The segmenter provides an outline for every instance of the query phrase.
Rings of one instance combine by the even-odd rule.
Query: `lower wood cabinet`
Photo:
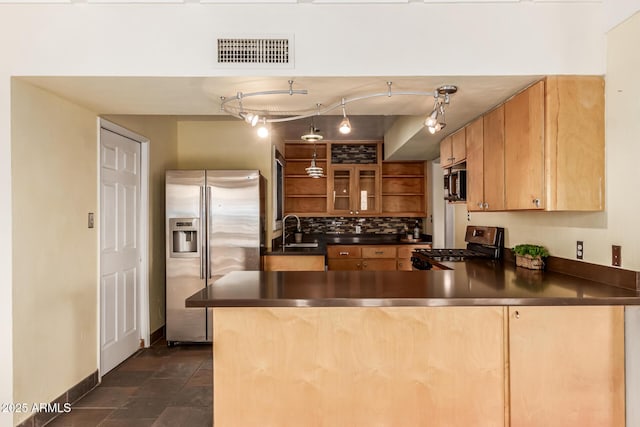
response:
[[[550,307],[509,307],[508,312],[509,398],[511,427],[526,427],[543,426],[547,427],[586,426],[625,426],[625,407],[624,306],[554,306]]]
[[[417,248],[427,248],[432,246],[429,244],[421,245],[382,245],[378,246],[370,245],[329,245],[327,248],[327,262],[329,270],[358,270],[381,271],[393,271],[397,270],[412,271],[411,259],[411,252]]]
[[[263,271],[325,271],[325,257],[321,255],[268,255],[263,257]]]
[[[616,427],[625,425],[624,342],[624,306],[516,306],[453,307],[381,307],[227,308],[214,311],[214,389],[218,391],[213,408],[215,425],[259,425],[264,426],[309,425],[309,420],[323,420],[322,425],[340,426],[529,427]]]

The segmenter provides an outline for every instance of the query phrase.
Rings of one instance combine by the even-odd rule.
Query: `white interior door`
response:
[[[140,226],[141,150],[140,143],[101,127],[100,134],[100,231],[100,347],[101,351],[100,368],[101,376],[123,361],[138,349],[141,336],[138,313],[138,285],[141,279],[141,257]]]

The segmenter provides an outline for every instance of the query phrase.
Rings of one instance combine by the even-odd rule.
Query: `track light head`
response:
[[[340,123],[339,128],[339,132],[342,134],[349,134],[351,131],[351,126],[348,117],[344,117]]]

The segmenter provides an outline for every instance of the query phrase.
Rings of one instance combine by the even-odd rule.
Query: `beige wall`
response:
[[[509,247],[522,243],[542,244],[548,247],[552,255],[575,260],[576,240],[584,241],[584,261],[604,265],[611,265],[611,245],[622,245],[622,268],[640,271],[640,233],[637,228],[640,209],[640,196],[637,188],[639,177],[638,160],[640,156],[640,78],[640,52],[636,46],[640,36],[640,12],[632,17],[608,33],[607,73],[605,77],[606,119],[606,204],[605,212],[578,213],[560,212],[471,213],[467,222],[463,215],[456,218],[464,218],[458,222],[458,230],[468,224],[489,225],[501,225],[507,229],[505,245]]]
[[[255,129],[240,120],[228,121],[206,121],[187,120],[178,122],[178,168],[183,169],[258,169],[267,180],[266,197],[266,219],[267,229],[266,244],[269,245],[273,235],[272,226],[272,144],[269,139],[262,139],[257,136]]]
[[[176,168],[177,162],[177,123],[175,118],[160,116],[106,116],[105,118],[144,137],[149,140],[149,307],[150,329],[152,333],[163,326],[165,322],[165,186],[165,170]]]
[[[97,137],[96,114],[44,91],[14,79],[12,83],[12,135],[13,295],[13,318],[14,402],[49,402],[96,370],[97,362],[97,229],[87,229],[87,213],[97,210]],[[15,414],[16,423],[30,414]]]

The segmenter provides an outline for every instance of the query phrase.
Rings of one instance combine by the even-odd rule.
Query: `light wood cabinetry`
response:
[[[596,211],[604,209],[604,80],[598,76],[549,76],[544,80],[533,85],[505,103],[505,210],[542,209],[552,211]]]
[[[623,426],[625,422],[624,347],[624,307],[598,306],[582,306],[578,307],[508,307],[509,391],[510,419],[512,427],[557,426]]]
[[[466,164],[467,172],[467,211],[500,211],[505,209],[504,180],[504,107],[500,106],[476,120],[467,126],[466,134],[467,152]]]
[[[396,217],[425,217],[427,211],[425,162],[419,161],[397,162],[381,162],[382,143],[377,141],[339,142],[329,141],[316,144],[317,150],[317,164],[325,169],[325,176],[317,179],[309,178],[304,169],[310,165],[314,144],[294,142],[285,142],[285,214],[296,214],[300,216],[371,216],[380,215]],[[357,163],[363,161],[366,156],[366,163]]]
[[[440,146],[440,164],[442,168],[447,168],[465,161],[466,157],[466,153],[465,128],[463,128],[442,140]]]
[[[219,425],[307,425],[310,418],[323,420],[326,425],[463,426],[557,427],[578,426],[625,426],[624,343],[624,306],[582,306],[452,307],[388,307],[227,308],[213,311],[214,370],[213,387],[219,393],[213,403],[214,424]],[[355,280],[349,283],[340,283],[340,296],[361,285]]]
[[[329,196],[328,205],[330,214],[341,215],[363,215],[380,213],[381,208],[380,203],[380,170],[378,165],[341,165],[331,166],[329,172],[329,179],[328,192]]]
[[[285,204],[284,210],[286,214],[292,213],[302,216],[318,216],[325,215],[327,211],[327,177],[311,178],[306,174],[305,169],[310,165],[314,149],[314,143],[285,143],[285,157],[286,161],[284,182]],[[327,164],[327,146],[323,143],[315,143],[317,155],[316,164],[324,169],[326,174]]]
[[[604,82],[600,76],[549,76],[526,89],[466,127],[467,207],[469,211],[534,210],[561,211],[596,211],[604,209]],[[444,139],[441,151],[451,142]]]
[[[544,81],[540,81],[504,103],[505,113],[505,122],[504,126],[505,140],[505,204],[507,210],[532,209],[544,209]]]
[[[327,262],[329,270],[358,270],[381,271],[392,271],[397,270],[412,271],[411,259],[411,252],[417,248],[430,248],[431,244],[424,244],[420,245],[329,245],[327,248]]]
[[[325,271],[325,257],[322,255],[286,255],[271,255],[263,256],[263,271]]]
[[[413,217],[422,217],[426,216],[427,209],[426,196],[426,185],[425,162],[382,162],[382,214],[385,215]]]
[[[363,307],[283,308],[227,308],[213,311],[213,340],[216,346],[213,362],[213,387],[217,392],[213,402],[214,426],[302,426],[315,425],[338,426],[436,426],[459,427],[504,425],[504,356],[500,350],[503,337],[502,307],[402,307],[380,308]]]

